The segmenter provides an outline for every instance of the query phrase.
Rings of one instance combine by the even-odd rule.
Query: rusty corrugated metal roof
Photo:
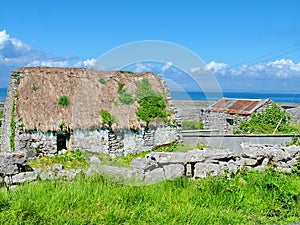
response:
[[[210,111],[214,111],[225,112],[231,114],[249,115],[259,108],[271,99],[234,99],[222,98],[208,108]]]

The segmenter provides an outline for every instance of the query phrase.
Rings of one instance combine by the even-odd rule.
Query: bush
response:
[[[137,111],[136,114],[138,117],[146,122],[148,127],[150,122],[151,122],[156,118],[157,118],[164,120],[164,122],[169,115],[166,110],[166,105],[165,101],[162,97],[150,96],[149,96],[144,98],[139,101],[138,102],[140,106]]]
[[[183,120],[182,123],[182,129],[185,130],[202,130],[204,127],[203,122],[200,122],[188,120]]]
[[[289,125],[289,123],[290,115],[283,110],[278,106],[274,103],[273,105],[262,112],[253,114],[249,120],[241,122],[240,126],[239,127],[235,132],[237,134],[242,133],[265,134],[271,134],[275,131],[277,133],[298,133],[299,129]]]
[[[64,95],[60,97],[58,103],[58,104],[65,108],[66,107],[69,105],[69,100],[67,96]]]
[[[137,88],[136,95],[136,99],[138,102],[140,106],[137,111],[136,114],[140,119],[146,121],[147,125],[148,126],[150,122],[157,118],[166,121],[168,117],[171,114],[167,111],[167,107],[166,100],[164,99],[162,94],[153,90],[149,81],[146,77],[139,82],[136,82]]]
[[[101,118],[102,116],[103,123],[104,125],[108,125],[110,128],[112,124],[116,122],[116,120],[114,116],[109,113],[109,112],[105,110],[101,110],[100,112]]]

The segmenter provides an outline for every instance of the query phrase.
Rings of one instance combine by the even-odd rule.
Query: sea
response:
[[[215,101],[222,97],[228,98],[241,99],[239,98],[246,99],[264,99],[269,98],[274,101],[277,102],[295,103],[299,104],[300,102],[300,93],[278,93],[272,92],[274,93],[260,92],[230,92],[226,91],[221,93],[213,92],[203,93],[205,92],[172,92],[171,90],[171,93],[172,99],[177,100],[206,100]],[[0,88],[0,100],[4,100],[6,98],[7,88]]]

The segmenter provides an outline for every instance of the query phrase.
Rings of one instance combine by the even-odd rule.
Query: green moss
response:
[[[101,110],[100,112],[101,118],[102,116],[103,123],[104,125],[108,125],[110,128],[112,124],[117,122],[116,121],[116,120],[114,116],[109,113],[109,112],[105,110]]]
[[[104,78],[100,78],[99,81],[101,84],[106,84],[106,80]]]
[[[118,100],[119,100],[121,104],[129,105],[133,104],[135,100],[134,99],[132,95],[133,94],[131,94],[125,89],[125,85],[121,83],[120,82],[118,89]]]
[[[66,107],[68,106],[70,102],[69,101],[68,97],[64,95],[60,97],[58,101],[58,104],[65,108]]]
[[[38,87],[34,85],[33,84],[32,89],[33,91],[37,91],[38,89]]]
[[[12,153],[15,149],[15,132],[16,128],[15,115],[15,102],[16,100],[14,99],[18,97],[18,94],[15,94],[12,101],[11,119],[10,122],[10,151],[12,151]]]

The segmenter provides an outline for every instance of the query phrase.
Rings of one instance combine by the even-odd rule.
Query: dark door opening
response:
[[[65,134],[57,134],[57,151],[60,151],[64,149],[67,149],[66,145],[67,143],[67,135]]]

